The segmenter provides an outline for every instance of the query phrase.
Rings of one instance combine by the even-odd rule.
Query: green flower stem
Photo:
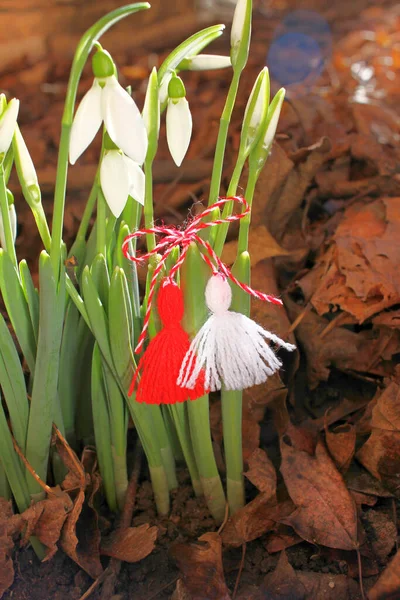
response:
[[[227,475],[227,493],[230,512],[232,515],[245,504],[243,473],[242,428],[242,402],[243,392],[222,390],[221,395],[223,426],[223,434]],[[250,273],[251,267],[248,249],[248,234],[250,222],[250,214],[241,220],[237,258],[232,270],[233,274],[242,282],[250,285]],[[250,317],[250,296],[236,286],[233,285],[231,310]],[[252,205],[255,187],[259,173],[255,170],[250,170],[245,195],[247,202]]]
[[[9,210],[6,187],[5,176],[3,165],[1,163],[0,168],[0,206],[6,245],[6,250],[10,257],[17,270],[17,259],[15,249],[14,241],[10,221]]]
[[[183,455],[188,468],[192,483],[196,496],[199,496],[203,494],[203,490],[199,475],[190,434],[188,415],[187,403],[178,403],[167,406],[172,417],[175,428]]]
[[[97,207],[96,226],[96,242],[97,252],[102,255],[106,256],[106,212],[107,214],[105,200],[103,194],[101,194],[99,189],[97,197]]]
[[[153,194],[153,175],[152,171],[153,161],[146,158],[144,165],[145,181],[145,190],[144,213],[145,227],[149,228],[153,227],[154,223]],[[146,234],[146,238],[147,250],[149,252],[155,249],[156,243],[155,234]]]
[[[170,489],[177,487],[177,483],[175,469],[175,463],[173,453],[172,446],[168,437],[168,433],[163,421],[160,407],[156,406],[147,406],[147,413],[152,414],[154,426],[158,421],[158,430],[157,435],[159,442],[163,463],[166,473]],[[145,195],[144,210],[145,228],[152,228],[154,223],[153,198],[153,181],[152,170],[153,160],[147,156],[144,164],[145,182]],[[146,234],[147,252],[153,251],[156,245],[155,234]],[[152,274],[152,266],[156,264],[157,258],[155,255],[150,261],[150,267],[148,270],[148,284]],[[143,303],[147,305],[147,292]]]
[[[75,52],[68,85],[62,122],[62,126],[58,159],[54,201],[54,209],[52,227],[51,260],[54,273],[59,275],[62,249],[62,236],[66,188],[68,168],[68,159],[70,135],[78,86],[83,69],[94,44],[109,28],[122,19],[135,12],[150,8],[149,2],[142,2],[121,7],[112,11],[97,21],[92,27],[88,29],[82,37]]]
[[[87,233],[90,223],[96,202],[99,187],[98,178],[98,171],[96,174],[95,180],[92,186],[81,220],[76,237],[75,241],[81,240],[84,241],[86,240]],[[73,253],[71,248],[70,254]]]
[[[242,428],[242,391],[229,391],[222,389],[221,394],[222,415],[223,423],[223,435],[227,477],[227,492],[230,514],[234,514],[239,509],[244,506],[245,501],[243,471]],[[250,302],[250,296],[237,287],[233,285],[231,310],[248,315]],[[246,252],[239,256],[232,270],[233,274],[242,282],[250,284],[250,261],[249,256]]]
[[[222,175],[223,165],[229,126],[236,98],[240,80],[241,70],[237,69],[234,71],[223,112],[221,116],[213,167],[209,196],[209,205],[213,204],[217,199],[219,194]]]
[[[233,196],[237,193],[237,189],[244,166],[246,158],[244,154],[240,153],[237,160],[235,167],[227,192],[227,197]],[[214,245],[214,250],[218,256],[221,256],[226,239],[229,227],[229,223],[224,223],[216,227],[216,233]],[[231,201],[226,203],[222,212],[222,218],[224,219],[228,217],[232,214],[233,206],[233,201]]]
[[[209,509],[215,520],[219,523],[223,521],[226,503],[223,488],[216,464],[212,443],[209,418],[209,400],[207,395],[187,403],[191,440],[205,499]],[[191,337],[195,335],[207,318],[207,311],[204,300],[205,287],[210,273],[209,269],[204,262],[196,245],[193,243],[190,247],[181,270],[181,284],[185,301],[185,314],[183,322],[184,327]]]
[[[243,252],[248,251],[249,231],[251,219],[251,210],[250,213],[242,219],[240,220],[239,227],[238,247],[237,252],[238,258]],[[250,168],[249,175],[245,195],[246,200],[251,208],[254,195],[256,184],[258,179],[259,173],[251,169]]]

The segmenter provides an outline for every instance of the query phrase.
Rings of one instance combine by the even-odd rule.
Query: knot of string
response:
[[[217,255],[208,241],[203,239],[199,234],[203,230],[217,226],[221,224],[234,222],[242,219],[249,215],[251,209],[246,200],[238,196],[221,198],[207,208],[199,215],[193,219],[185,229],[162,225],[138,230],[128,235],[124,240],[122,247],[123,254],[129,260],[137,264],[142,264],[153,256],[161,255],[159,262],[155,268],[150,283],[146,311],[144,318],[142,330],[134,353],[138,353],[142,351],[149,323],[153,300],[159,275],[164,268],[167,260],[172,251],[178,247],[180,251],[180,256],[169,272],[162,285],[174,283],[174,276],[183,264],[188,250],[192,242],[197,243],[203,250],[201,256],[211,269],[213,274],[220,273],[247,293],[261,300],[275,304],[281,305],[282,301],[274,296],[262,293],[239,281]],[[149,234],[154,234],[158,236],[162,236],[160,240],[151,251],[141,254],[131,254],[131,241]],[[217,209],[231,202],[236,203],[242,206],[242,212],[223,218],[219,218],[208,221],[203,220]]]

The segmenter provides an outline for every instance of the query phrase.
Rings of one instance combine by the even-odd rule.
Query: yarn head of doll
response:
[[[220,274],[215,274],[208,281],[205,292],[206,303],[211,312],[217,315],[221,315],[228,311],[230,307],[232,299],[232,292],[229,283],[224,275]]]

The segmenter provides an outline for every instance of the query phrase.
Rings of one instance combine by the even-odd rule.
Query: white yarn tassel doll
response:
[[[182,364],[177,382],[179,386],[193,389],[203,368],[205,372],[205,388],[211,391],[220,390],[223,384],[225,390],[241,390],[262,383],[283,365],[269,345],[268,341],[293,352],[295,346],[282,340],[277,336],[267,331],[245,315],[228,310],[232,299],[231,287],[224,275],[216,274],[208,281],[205,293],[206,303],[212,314],[194,338]]]

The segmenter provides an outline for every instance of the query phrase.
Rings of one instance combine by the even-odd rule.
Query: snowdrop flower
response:
[[[143,206],[144,202],[145,180],[144,173],[138,164],[118,150],[109,150],[102,159],[100,170],[100,182],[103,193],[109,207],[113,215],[118,218],[122,212],[130,195],[132,197]]]
[[[19,100],[13,98],[8,104],[6,108],[0,118],[0,155],[5,155],[10,147],[13,137],[16,125],[19,108]]]
[[[166,120],[166,128],[168,145],[172,158],[178,167],[181,165],[187,151],[190,142],[192,131],[192,117],[190,111],[188,102],[186,99],[186,93],[184,85],[180,78],[174,75],[171,80],[168,87],[168,102]]]
[[[96,52],[93,58],[93,71],[95,76],[93,85],[83,98],[76,112],[71,131],[70,142],[70,161],[73,165],[91,143],[103,122],[112,141],[130,158],[139,164],[143,164],[147,150],[147,137],[145,127],[139,110],[134,101],[128,93],[119,83],[114,73],[115,67],[110,55],[101,49]]]
[[[15,206],[13,202],[9,207],[9,214],[12,234],[14,243],[15,243],[17,232],[17,219]],[[0,244],[3,249],[6,249],[6,244],[4,228],[2,216],[0,211]]]

